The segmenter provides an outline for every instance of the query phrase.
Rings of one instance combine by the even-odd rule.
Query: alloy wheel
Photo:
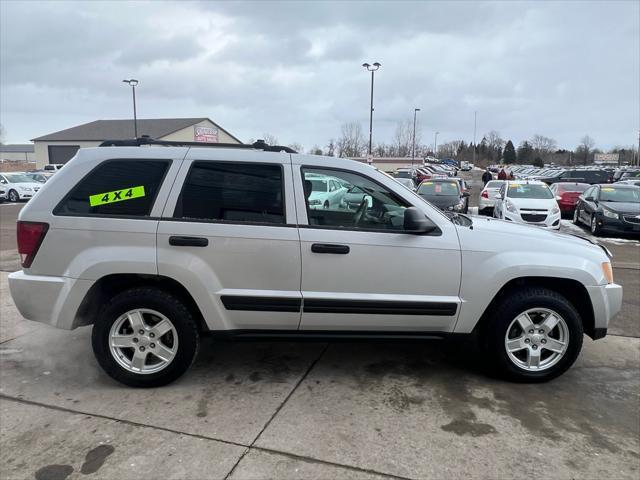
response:
[[[19,200],[19,196],[15,190],[11,190],[9,193],[9,200],[12,202],[18,202]]]
[[[178,336],[174,325],[167,317],[156,311],[148,309],[135,309],[127,312],[119,317],[114,323],[110,330],[109,339],[110,352],[119,365],[129,372],[140,374],[150,374],[159,372],[168,366],[175,358],[178,348]]]
[[[533,308],[521,313],[512,321],[507,330],[504,343],[508,357],[512,363],[523,370],[532,372],[546,370],[558,363],[567,351],[569,343],[569,330],[566,322],[557,312],[544,308]]]

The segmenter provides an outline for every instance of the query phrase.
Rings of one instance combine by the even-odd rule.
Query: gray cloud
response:
[[[494,129],[517,142],[538,133],[556,138],[561,146],[573,147],[586,132],[595,138],[600,147],[633,144],[640,124],[640,5],[636,2],[224,2],[85,2],[6,2],[0,2],[0,116],[8,141],[17,142],[97,118],[124,118],[131,113],[129,92],[120,80],[132,76],[141,80],[138,92],[140,117],[209,116],[245,141],[270,132],[284,142],[300,142],[308,148],[338,134],[343,121],[368,122],[369,77],[360,64],[378,60],[384,65],[376,77],[375,139],[389,142],[398,121],[409,118],[414,107],[421,107],[421,127],[425,141],[438,129],[441,140],[472,137],[474,111],[478,110],[479,134]]]

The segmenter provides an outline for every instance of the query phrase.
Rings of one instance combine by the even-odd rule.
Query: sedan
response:
[[[463,212],[466,204],[466,198],[469,194],[461,191],[459,183],[455,180],[443,179],[436,179],[424,182],[421,182],[416,193],[422,197],[430,203],[444,211],[448,211]]]
[[[561,182],[552,184],[550,187],[551,192],[555,195],[562,215],[568,216],[569,218],[573,215],[579,196],[591,186],[585,183],[579,183]]]
[[[35,181],[23,173],[4,173],[0,175],[0,187],[7,192],[7,196],[10,202],[17,202],[21,200],[27,200],[33,197],[43,185],[39,182]]]
[[[578,225],[582,223],[590,227],[592,234],[597,235],[603,232],[633,233],[640,234],[640,186],[614,184],[607,185],[595,185],[586,190],[579,198],[574,214],[573,223]]]

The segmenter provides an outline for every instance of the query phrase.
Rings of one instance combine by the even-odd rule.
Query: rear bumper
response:
[[[89,280],[81,280],[64,277],[41,276],[29,275],[22,271],[10,273],[8,278],[10,292],[18,310],[23,317],[29,320],[45,323],[58,328],[67,329],[75,328],[74,321],[79,307],[86,294],[94,282]]]
[[[615,284],[607,284],[609,285],[591,286],[586,287],[588,293],[590,297],[594,313],[594,324],[595,330],[594,335],[594,339],[601,338],[606,334],[606,330],[611,319],[620,311],[622,304],[622,299],[623,291],[622,286]]]

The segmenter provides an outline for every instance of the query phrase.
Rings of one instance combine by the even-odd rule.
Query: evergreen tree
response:
[[[520,145],[517,152],[517,162],[520,164],[529,164],[532,160],[533,153],[533,149],[528,141],[523,141]]]
[[[508,140],[508,141],[505,146],[503,154],[503,159],[505,164],[512,164],[516,163],[516,153],[515,148],[511,140]]]

